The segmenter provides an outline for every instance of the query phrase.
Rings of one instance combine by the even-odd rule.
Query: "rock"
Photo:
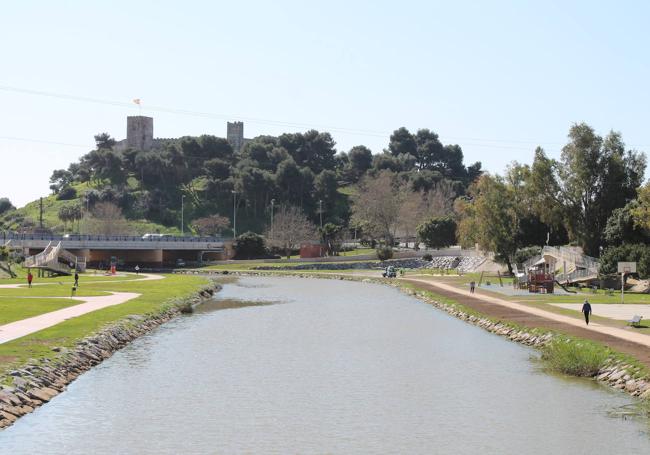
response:
[[[0,417],[4,417],[3,418],[11,423],[15,422],[17,419],[17,417],[7,412],[0,410]]]
[[[40,389],[34,388],[29,390],[27,393],[30,397],[35,398],[44,402],[48,402],[55,396],[59,393],[55,390],[45,387]]]

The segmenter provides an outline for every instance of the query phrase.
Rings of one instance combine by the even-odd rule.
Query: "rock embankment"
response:
[[[188,306],[194,306],[211,297],[221,287],[215,284],[186,299],[174,302],[166,309],[156,314],[143,316],[133,315],[105,328],[98,333],[83,339],[73,348],[54,347],[53,349],[58,355],[38,361],[34,360],[0,378],[0,429],[10,426],[19,418],[47,402],[66,389],[66,387],[80,375],[109,357],[115,352],[140,336],[167,322],[187,310]]]

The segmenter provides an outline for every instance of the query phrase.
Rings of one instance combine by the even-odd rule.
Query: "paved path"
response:
[[[71,299],[81,301],[83,303],[55,311],[3,325],[0,326],[0,344],[8,342],[53,326],[66,320],[108,307],[121,304],[140,296],[141,294],[129,292],[111,292],[108,296],[85,297],[71,297]],[[140,274],[139,278],[135,280],[121,281],[119,282],[128,282],[157,280],[165,278],[161,275],[147,274]],[[2,288],[14,288],[27,286],[23,284],[15,285],[1,285]],[[111,283],[106,281],[97,281],[94,283]],[[48,298],[46,295],[38,298]],[[88,281],[85,283],[92,283],[92,281]]]
[[[71,299],[82,301],[83,303],[48,313],[14,322],[0,326],[0,344],[8,342],[53,326],[62,322],[68,319],[83,315],[104,308],[120,304],[140,296],[142,294],[126,292],[112,292],[110,296],[87,297],[74,297]]]
[[[456,300],[460,303],[489,316],[498,319],[508,320],[527,327],[538,327],[561,331],[568,334],[600,342],[609,346],[613,349],[633,355],[645,364],[650,367],[650,336],[636,332],[632,329],[626,329],[607,326],[593,322],[587,327],[583,320],[558,314],[545,310],[509,301],[479,293],[471,294],[467,291],[448,284],[438,282],[423,278],[405,278],[403,281],[417,284],[421,287]]]
[[[161,275],[153,274],[140,273],[136,279],[130,280],[117,280],[114,282],[131,282],[140,281],[159,280],[165,277]],[[0,289],[5,289],[26,288],[29,286],[25,283],[15,283],[13,284],[0,284]],[[112,283],[110,280],[106,280],[86,281],[85,278],[89,278],[89,276],[82,276],[80,282],[82,284]],[[60,282],[37,282],[33,283],[33,286],[37,286],[54,285]],[[123,274],[121,275],[115,275],[118,276],[127,276]],[[135,275],[134,273],[129,275]],[[69,284],[73,283],[67,282]]]
[[[613,319],[626,321],[631,320],[634,315],[640,315],[646,320],[650,320],[650,304],[597,304],[591,303],[592,311],[594,315]],[[582,304],[557,303],[552,305],[563,308],[577,311],[581,311]]]

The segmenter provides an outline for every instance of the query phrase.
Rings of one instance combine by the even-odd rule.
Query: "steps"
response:
[[[61,247],[61,241],[54,245],[51,241],[42,252],[26,258],[23,267],[40,269],[49,271],[56,274],[71,275],[74,270],[75,263],[78,270],[83,271],[86,269],[85,258],[79,258]],[[69,266],[73,263],[73,267]]]

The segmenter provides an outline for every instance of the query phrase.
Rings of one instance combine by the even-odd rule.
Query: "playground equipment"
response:
[[[484,277],[487,278],[497,278],[499,281],[500,286],[503,287],[503,275],[498,270],[496,275],[489,275],[485,273],[487,272],[481,272],[479,279],[478,286],[480,287],[483,281]],[[490,284],[490,282],[486,280],[486,284]]]
[[[566,287],[571,284],[588,284],[598,279],[599,263],[597,259],[584,255],[579,247],[556,247],[544,246],[540,255],[531,258],[523,264],[528,290],[533,293],[554,293],[554,284],[557,284],[567,292],[571,292]]]

